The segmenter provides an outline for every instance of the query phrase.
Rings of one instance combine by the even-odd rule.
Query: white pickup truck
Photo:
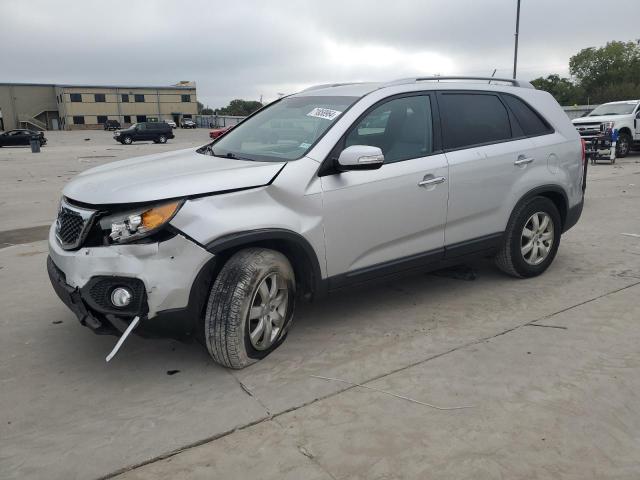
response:
[[[619,135],[616,146],[616,157],[622,158],[626,156],[635,145],[640,145],[640,100],[630,100],[607,103],[600,105],[587,115],[572,121],[582,138],[588,141],[598,135],[605,132],[609,128],[618,130]]]

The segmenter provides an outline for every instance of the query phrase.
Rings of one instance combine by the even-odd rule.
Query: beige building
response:
[[[108,120],[116,120],[124,127],[136,122],[151,121],[174,120],[177,124],[183,118],[191,118],[198,113],[196,87],[194,82],[181,82],[176,85],[167,87],[76,85],[12,84],[0,83],[0,129],[24,128],[53,129],[99,129]]]

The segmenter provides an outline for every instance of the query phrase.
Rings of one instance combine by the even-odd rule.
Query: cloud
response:
[[[497,75],[510,76],[512,66],[515,0],[396,0],[389,2],[354,0],[248,0],[228,2],[157,0],[152,2],[115,0],[106,3],[92,0],[3,0],[0,4],[0,81],[78,83],[142,84],[169,84],[181,80],[196,80],[199,100],[214,107],[226,105],[232,98],[269,99],[317,83],[363,80],[384,80],[417,74],[489,74],[497,67]],[[604,44],[608,40],[630,40],[636,38],[640,4],[637,0],[617,0],[615,29],[594,27],[594,12],[602,12],[601,0],[582,0],[578,9],[575,2],[551,0],[522,1],[519,71],[523,79],[554,72],[566,74],[569,57],[584,47]]]

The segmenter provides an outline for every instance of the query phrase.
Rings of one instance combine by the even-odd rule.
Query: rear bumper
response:
[[[581,201],[576,205],[570,208],[569,209],[566,216],[563,228],[563,233],[567,231],[571,228],[577,223],[581,216],[583,210],[584,204],[584,196]]]

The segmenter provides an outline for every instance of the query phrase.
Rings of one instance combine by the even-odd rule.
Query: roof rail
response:
[[[477,76],[431,76],[427,77],[414,77],[395,80],[384,84],[383,87],[387,87],[396,85],[400,85],[414,83],[425,81],[458,80],[458,81],[471,80],[477,80],[486,81],[490,83],[493,81],[498,82],[509,83],[516,87],[527,88],[535,88],[531,83],[523,80],[502,78]]]
[[[345,82],[343,83],[339,83],[321,84],[312,86],[302,90],[302,92],[316,90],[320,89],[337,87],[342,86],[360,84],[365,82]]]

